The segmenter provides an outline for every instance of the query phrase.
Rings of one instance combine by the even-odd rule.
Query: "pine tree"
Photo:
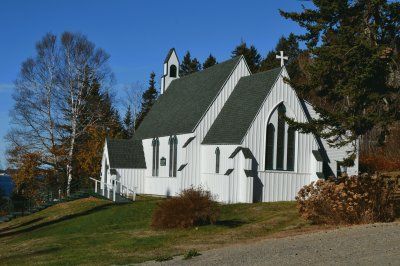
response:
[[[180,66],[180,76],[182,77],[199,71],[200,69],[201,71],[201,65],[197,59],[198,58],[191,58],[191,55],[189,51],[188,50],[186,54],[184,57]]]
[[[216,58],[211,54],[210,54],[203,64],[203,69],[204,69],[208,68],[217,64]]]
[[[294,73],[290,73],[292,66],[296,65],[298,57],[303,51],[299,48],[299,44],[294,34],[292,33],[286,38],[282,36],[279,40],[274,50],[271,50],[267,55],[261,62],[260,71],[264,71],[275,68],[280,66],[280,60],[276,60],[276,55],[282,50],[286,57],[287,55],[289,60],[285,64],[288,69],[290,76],[292,77]]]
[[[155,86],[156,82],[155,81],[155,73],[151,71],[149,82],[149,86],[147,90],[143,93],[142,97],[141,110],[136,120],[135,129],[137,129],[140,125],[144,118],[150,110],[151,108],[154,104],[158,97],[158,93]]]
[[[132,116],[131,109],[130,105],[128,105],[127,111],[126,111],[123,122],[124,130],[124,138],[130,139],[133,135],[133,126],[134,120]]]
[[[249,67],[252,73],[255,73],[259,71],[260,64],[261,60],[261,56],[258,52],[256,48],[252,45],[248,48],[247,45],[244,41],[240,41],[242,42],[233,50],[231,54],[232,58],[235,57],[242,55],[244,56]]]
[[[321,104],[315,107],[321,118],[307,123],[291,123],[302,132],[311,132],[328,140],[329,144],[334,147],[341,147],[352,144],[354,149],[343,163],[350,166],[355,158],[359,137],[376,128],[381,132],[382,140],[388,134],[390,125],[400,118],[399,106],[400,102],[398,93],[399,85],[391,81],[391,77],[399,74],[400,14],[400,3],[391,2],[384,0],[369,1],[363,0],[354,1],[324,0],[314,1],[315,9],[305,9],[300,13],[280,11],[283,16],[296,22],[307,31],[298,37],[305,42],[313,60],[305,69],[309,78],[305,85],[309,91],[316,92],[321,99]]]

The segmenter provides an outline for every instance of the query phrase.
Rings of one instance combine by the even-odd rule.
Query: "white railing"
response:
[[[88,177],[95,182],[95,193],[98,193],[98,183],[100,183],[100,187],[102,188],[102,196],[104,196],[108,198],[110,198],[110,191],[111,189],[113,194],[112,197],[114,202],[116,201],[116,197],[117,183],[119,184],[119,191],[118,193],[123,196],[124,194],[128,199],[131,194],[132,196],[132,200],[135,201],[136,197],[136,188],[135,186],[133,190],[122,184],[119,180],[113,179],[111,179],[112,183],[113,184],[109,184],[101,182],[101,181],[91,177]],[[106,193],[107,191],[107,196],[105,195]]]
[[[91,177],[88,177],[92,180],[95,181],[95,193],[98,193],[98,183],[102,184],[101,183],[101,181]]]
[[[132,196],[132,200],[135,201],[136,197],[136,187],[134,187],[134,190],[132,190],[126,186],[121,183],[121,181],[114,179],[111,180],[114,181],[115,189],[113,190],[115,194],[115,191],[117,187],[116,183],[119,183],[119,193],[120,195],[124,195],[128,198],[129,198],[129,194],[130,192]]]

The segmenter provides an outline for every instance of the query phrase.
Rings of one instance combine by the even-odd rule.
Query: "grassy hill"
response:
[[[137,202],[122,204],[114,204],[108,201],[95,198],[88,198],[65,203],[61,203],[29,216],[19,218],[0,225],[0,261],[2,265],[102,265],[135,263],[154,259],[161,256],[172,256],[184,253],[191,249],[203,250],[240,242],[252,241],[270,236],[281,236],[291,234],[296,234],[301,231],[316,229],[298,216],[294,202],[221,205],[221,217],[217,224],[190,229],[168,230],[153,230],[150,226],[152,213],[160,199],[141,197]]]

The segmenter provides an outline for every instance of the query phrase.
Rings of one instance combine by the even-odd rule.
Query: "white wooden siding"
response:
[[[283,172],[273,171],[268,172],[259,172],[259,177],[263,186],[262,201],[265,202],[286,201],[290,201],[294,200],[297,195],[298,191],[305,185],[309,185],[311,181],[310,176],[312,175],[308,174]]]
[[[190,158],[193,163],[188,165],[189,166],[185,175],[191,179],[188,183],[197,184],[201,183],[200,177],[200,173],[203,172],[201,163],[202,153],[201,143],[211,127],[233,90],[238,82],[242,77],[250,75],[250,73],[246,63],[242,57],[236,67],[232,72],[230,76],[218,95],[214,102],[213,102],[195,130],[196,139],[191,147],[191,154],[192,158]],[[204,171],[208,171],[206,169]]]
[[[281,75],[271,90],[269,95],[263,105],[261,109],[255,118],[243,141],[242,146],[248,147],[252,152],[257,162],[259,171],[265,170],[265,156],[266,128],[268,119],[278,105],[283,102],[288,110],[297,121],[302,122],[307,122],[306,117],[295,91],[284,81]],[[317,149],[318,147],[314,137],[310,134],[302,134],[296,133],[295,172],[302,173],[310,173],[310,155],[313,149]]]
[[[144,174],[145,170],[143,169],[132,169],[118,168],[116,169],[117,173],[117,178],[122,184],[130,189],[135,191],[140,194],[145,193],[145,186]]]
[[[329,145],[326,140],[322,139],[323,148],[325,149],[330,160],[329,165],[331,168],[334,174],[336,174],[337,167],[337,163],[338,161],[342,161],[346,156],[347,158],[347,151],[351,151],[352,150],[352,146],[350,144],[344,147],[339,149],[331,147]],[[355,165],[352,167],[347,168],[347,173],[350,175],[357,175],[358,173],[358,155],[355,160]],[[306,105],[311,117],[316,119],[320,117],[319,116],[316,112],[313,107],[310,103],[306,102]]]

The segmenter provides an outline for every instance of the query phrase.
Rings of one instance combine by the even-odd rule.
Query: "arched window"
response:
[[[171,136],[169,139],[169,176],[172,177],[176,177],[177,173],[177,143],[178,145],[177,137],[175,136]]]
[[[174,137],[170,136],[169,140],[168,144],[169,142],[169,176],[172,177],[173,175],[173,157],[174,159],[173,150],[173,138]]]
[[[159,140],[158,138],[154,138],[152,142],[153,153],[152,160],[152,176],[158,176],[159,172]]]
[[[173,77],[175,77],[173,78],[177,77],[177,67],[175,65],[171,65],[170,68],[169,73],[171,74],[168,76]]]
[[[287,170],[290,171],[294,171],[295,153],[295,129],[289,126],[287,134],[288,135],[287,140]]]
[[[220,170],[220,150],[218,146],[215,151],[216,164],[215,167],[215,172],[218,174]]]
[[[266,142],[266,152],[265,157],[266,155],[265,162],[265,170],[271,170],[273,169],[274,155],[274,142],[275,128],[273,124],[271,123],[267,125]]]
[[[178,140],[176,136],[174,136],[174,156],[173,171],[173,176],[176,177],[177,175],[177,148]]]
[[[285,121],[282,116],[283,115],[285,114],[286,110],[285,106],[282,103],[278,108],[278,121],[277,142],[277,154],[276,169],[279,170],[283,170],[284,168],[284,154],[285,134]]]

